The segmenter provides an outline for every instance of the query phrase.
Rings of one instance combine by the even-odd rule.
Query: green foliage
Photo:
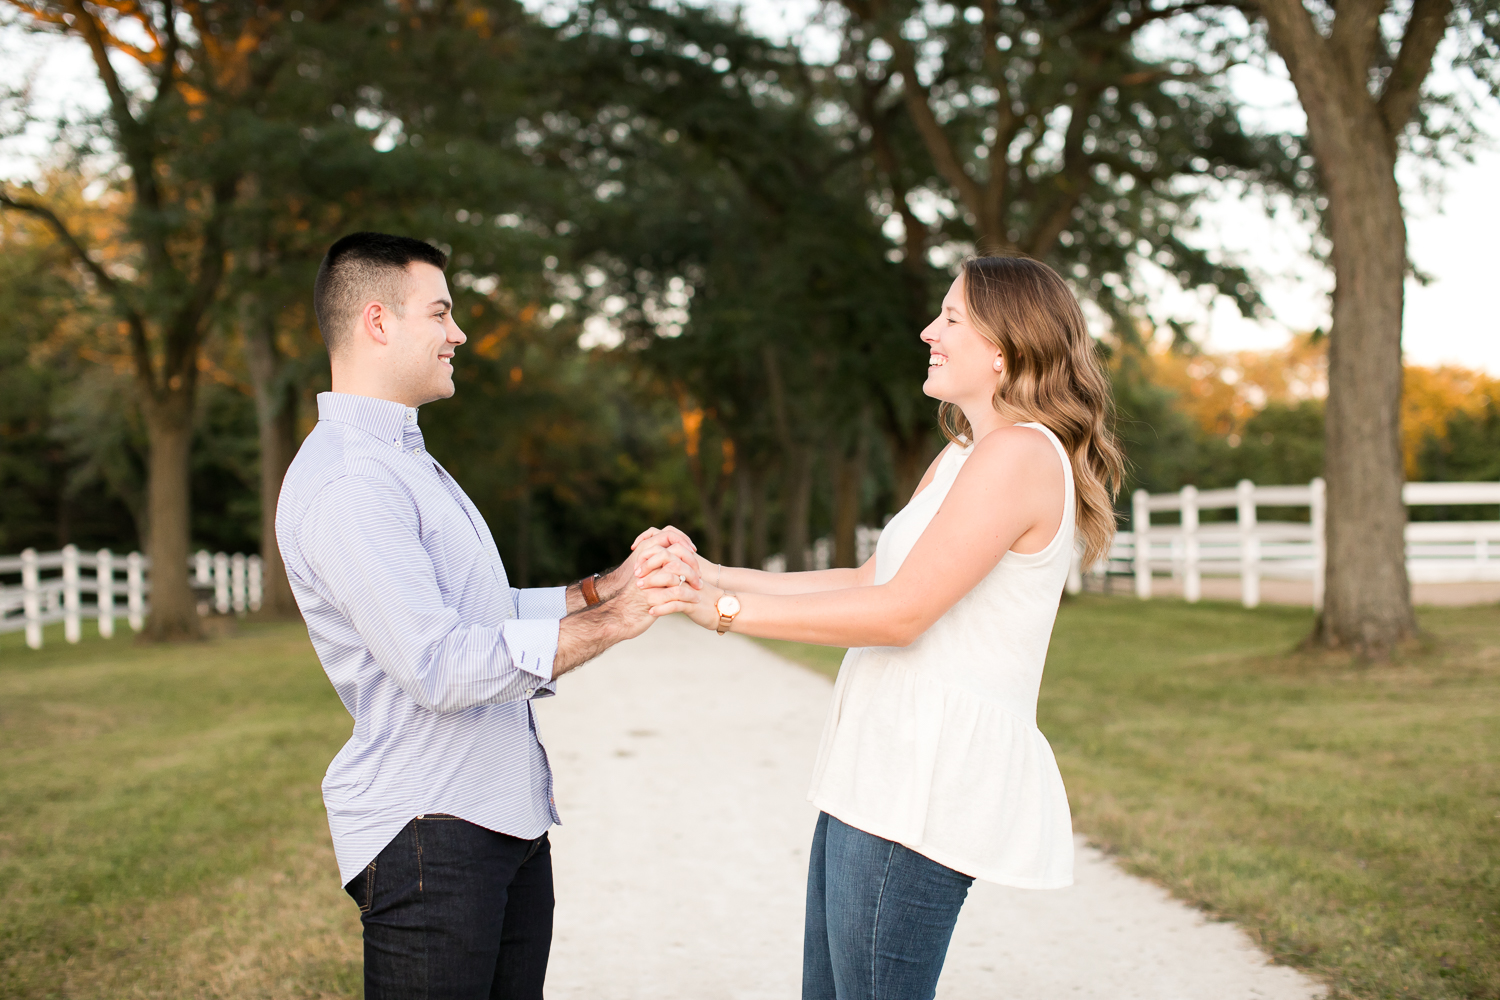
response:
[[[70,432],[68,409],[99,399],[100,377],[86,364],[59,352],[49,340],[54,330],[74,319],[91,317],[89,302],[80,299],[67,279],[67,261],[60,248],[38,238],[35,228],[8,225],[0,242],[0,400],[0,552],[11,553],[30,546],[49,551],[72,541],[86,547],[112,544],[133,534],[131,514],[114,493],[99,490],[91,460],[105,452],[91,450],[88,437]],[[109,419],[114,428],[125,429],[129,425],[116,410]]]
[[[277,359],[267,392],[277,405],[298,408],[303,431],[328,373],[307,299],[317,261],[332,238],[360,227],[407,232],[450,249],[460,322],[472,337],[460,354],[459,397],[423,413],[437,452],[475,493],[518,580],[563,581],[609,562],[640,525],[669,518],[699,534],[743,536],[745,507],[770,528],[769,551],[831,528],[839,470],[859,463],[858,519],[875,524],[900,504],[936,447],[934,402],[921,393],[925,353],[917,335],[950,277],[942,264],[984,238],[1027,249],[1051,261],[1115,321],[1114,376],[1133,490],[1306,480],[1320,467],[1319,407],[1268,407],[1237,442],[1204,436],[1131,357],[1142,269],[1160,268],[1190,286],[1211,286],[1257,309],[1251,276],[1185,240],[1196,195],[1223,180],[1304,196],[1312,183],[1298,144],[1287,136],[1250,134],[1212,61],[1227,56],[1207,22],[1170,21],[1179,42],[1204,41],[1202,67],[1138,41],[1151,16],[1123,1],[1078,10],[1046,0],[1014,0],[956,13],[938,5],[849,3],[831,20],[843,42],[835,64],[815,67],[712,9],[621,0],[574,5],[554,23],[501,1],[420,6],[336,5],[294,20],[282,4],[208,14],[221,36],[265,30],[245,66],[255,86],[242,92],[209,80],[207,62],[184,70],[225,112],[196,118],[184,96],[164,94],[150,112],[178,199],[156,213],[133,213],[117,259],[139,265],[150,230],[172,229],[171,266],[130,286],[125,304],[161,317],[182,305],[190,251],[211,220],[183,199],[231,176],[238,184],[218,217],[230,267],[206,318],[211,369],[196,409],[193,544],[249,550],[258,539],[250,332],[269,327]],[[41,241],[7,267],[5,319],[17,332],[7,355],[32,363],[5,367],[8,444],[0,465],[5,537],[127,544],[143,507],[145,441],[136,387],[112,370],[32,354],[48,329],[104,311],[55,245]],[[922,91],[962,169],[992,189],[996,226],[969,209],[912,114],[914,87]],[[1491,438],[1461,428],[1453,459],[1434,453],[1427,465],[1459,468]],[[601,322],[625,338],[618,348],[580,351],[574,338]],[[902,76],[895,29],[920,42],[918,72]],[[43,526],[51,511],[70,511],[72,528]]]
[[[1019,250],[1052,263],[1114,320],[1117,337],[1134,338],[1130,316],[1143,302],[1142,270],[1158,267],[1188,288],[1210,286],[1234,299],[1248,315],[1262,308],[1251,274],[1185,239],[1195,222],[1193,201],[1206,184],[1233,178],[1254,188],[1304,194],[1312,179],[1298,165],[1300,146],[1294,135],[1253,133],[1240,123],[1240,107],[1204,52],[1195,60],[1150,54],[1139,38],[1164,16],[1130,1],[1078,5],[1054,0],[1015,0],[964,9],[909,0],[887,4],[846,0],[842,64],[827,82],[847,109],[847,132],[873,131],[887,142],[897,167],[884,166],[895,198],[907,202],[910,190],[941,195],[931,237],[940,245]],[[926,104],[934,119],[926,125],[911,108]]]
[[[528,329],[509,335],[492,355],[460,354],[455,370],[456,397],[423,408],[422,426],[429,449],[451,471],[486,517],[514,586],[560,585],[624,561],[634,536],[649,524],[692,523],[693,501],[681,453],[670,434],[677,410],[611,352],[579,352],[576,326],[561,324]]]
[[[1174,393],[1149,381],[1141,365],[1138,349],[1128,348],[1121,352],[1112,369],[1112,387],[1118,415],[1117,432],[1127,460],[1126,481],[1117,498],[1117,506],[1123,511],[1130,510],[1131,494],[1139,488],[1153,493],[1176,490],[1191,482],[1198,470],[1202,445],[1201,432],[1189,417],[1174,406]]]
[[[1418,457],[1423,479],[1438,481],[1500,481],[1500,400],[1489,398],[1479,413],[1456,412],[1449,420],[1442,437],[1429,436],[1423,443]]]

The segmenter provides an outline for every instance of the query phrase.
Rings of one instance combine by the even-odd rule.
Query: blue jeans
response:
[[[364,930],[365,1000],[541,1000],[550,950],[554,903],[550,844],[546,834],[534,841],[511,837],[451,816],[429,814],[408,823],[367,868],[344,888],[360,907]]]
[[[823,812],[815,828],[809,869],[804,946],[803,1000],[932,1000],[956,921],[973,879],[895,843],[854,828]]]

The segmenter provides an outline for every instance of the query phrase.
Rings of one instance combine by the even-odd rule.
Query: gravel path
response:
[[[565,825],[553,831],[558,907],[548,993],[550,1000],[793,1000],[799,996],[803,894],[808,843],[816,814],[804,794],[831,687],[826,680],[736,635],[719,637],[674,617],[563,680],[558,697],[539,703],[542,731],[555,767],[558,805]],[[1080,840],[1076,886],[1060,891],[1024,891],[976,883],[960,919],[937,996],[941,1000],[1050,1000],[1093,997],[1128,1000],[1313,1000],[1317,985],[1288,967],[1271,966],[1234,925],[1210,922],[1154,885],[1124,874]]]

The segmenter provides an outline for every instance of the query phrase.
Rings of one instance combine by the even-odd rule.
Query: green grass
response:
[[[361,993],[358,913],[339,887],[319,791],[322,773],[352,725],[320,669],[301,625],[245,626],[238,635],[195,646],[139,647],[127,636],[102,641],[89,626],[77,647],[64,644],[60,628],[49,628],[42,651],[27,650],[19,633],[0,636],[0,992],[2,997],[352,997]]]
[[[1158,881],[1182,898],[1240,924],[1276,959],[1305,969],[1330,985],[1332,997],[1500,999],[1500,607],[1420,611],[1427,641],[1388,666],[1361,666],[1343,657],[1293,652],[1312,624],[1308,610],[1088,597],[1065,603],[1058,617],[1039,709],[1039,723],[1055,749],[1080,831],[1118,856],[1127,869]],[[836,669],[839,651],[780,643],[780,651],[826,673]]]

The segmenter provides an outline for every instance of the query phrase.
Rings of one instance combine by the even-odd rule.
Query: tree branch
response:
[[[898,29],[886,35],[885,39],[893,48],[893,62],[903,78],[902,91],[906,106],[940,176],[954,187],[967,208],[976,215],[981,232],[986,228],[983,188],[963,168],[948,137],[930,108],[928,90],[920,84],[916,73],[914,53],[910,45],[900,34]]]
[[[1006,155],[1020,125],[1020,120],[1013,110],[1013,99],[1005,71],[1004,59],[998,46],[998,13],[995,0],[982,0],[981,39],[983,47],[983,63],[991,84],[997,89],[995,135],[987,150],[988,175],[984,190],[983,215],[988,218],[1003,219],[1006,214],[1003,207],[1007,192],[1008,184]]]
[[[1222,0],[1195,0],[1195,2],[1186,2],[1160,9],[1146,11],[1126,23],[1123,35],[1131,35],[1149,23],[1208,8],[1225,6]]]
[[[1328,35],[1329,47],[1347,82],[1367,89],[1368,74],[1374,62],[1374,54],[1380,45],[1380,18],[1390,0],[1343,0],[1335,6],[1336,13]]]
[[[129,300],[120,284],[91,256],[81,242],[51,209],[39,203],[17,199],[0,189],[0,206],[31,215],[43,221],[54,233],[79,263],[92,274],[112,301],[121,317],[127,324],[132,353],[137,366],[137,374],[149,388],[154,388],[154,375],[147,342],[144,320]]]
[[[129,105],[129,99],[108,57],[109,46],[106,41],[105,33],[101,26],[80,0],[69,0],[67,5],[75,18],[75,27],[83,36],[91,51],[97,70],[109,96],[116,119],[123,132],[133,133],[138,125]],[[133,142],[135,136],[131,135],[128,142]],[[136,164],[131,162],[132,169],[136,169]]]
[[[1446,32],[1453,7],[1452,0],[1415,0],[1396,60],[1379,99],[1378,108],[1392,142],[1398,137],[1412,117],[1422,86],[1430,72],[1436,49]]]
[[[171,90],[177,55],[180,47],[180,38],[175,25],[176,9],[172,0],[164,0],[164,28],[166,35],[166,45],[160,49],[162,56],[162,63],[155,82],[156,92],[149,117],[154,118],[158,109],[162,107]]]
[[[1257,0],[1255,7],[1266,20],[1273,47],[1287,65],[1289,74],[1305,107],[1309,104],[1333,99],[1333,95],[1328,93],[1326,60],[1328,44],[1317,28],[1301,0]],[[1310,116],[1322,108],[1309,108]]]
[[[1024,245],[1027,253],[1037,259],[1044,259],[1050,255],[1081,197],[1091,162],[1082,149],[1087,118],[1086,109],[1096,95],[1093,90],[1087,91],[1080,89],[1070,109],[1069,127],[1065,135],[1062,167],[1051,179],[1054,192],[1046,211],[1038,213],[1038,221],[1027,236]]]

